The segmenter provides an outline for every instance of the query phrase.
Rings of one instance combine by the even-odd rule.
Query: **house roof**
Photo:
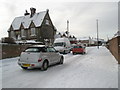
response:
[[[30,15],[23,16],[17,17],[13,20],[12,24],[13,30],[18,30],[20,28],[21,24],[22,23],[24,27],[25,28],[29,28],[29,27],[32,21],[34,23],[36,27],[42,26],[41,25],[45,16],[47,12],[48,11],[42,11],[44,12],[35,13],[33,17],[30,17]]]

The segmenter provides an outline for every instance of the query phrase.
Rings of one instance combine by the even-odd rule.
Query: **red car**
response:
[[[86,52],[85,47],[84,47],[80,45],[77,45],[73,47],[72,51],[73,55],[78,53],[85,54]]]

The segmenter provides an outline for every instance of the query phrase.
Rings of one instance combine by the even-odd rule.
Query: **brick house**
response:
[[[54,39],[54,35],[56,34],[56,30],[57,31],[52,22],[49,15],[49,11],[48,9],[45,11],[40,12],[36,13],[36,9],[34,8],[30,8],[31,13],[28,13],[26,9],[26,11],[24,15],[25,16],[16,17],[13,21],[9,29],[8,30],[8,34],[9,38],[13,38],[16,41],[18,41],[33,40],[37,42],[41,42],[45,43],[45,39],[47,39],[49,43],[53,43]]]

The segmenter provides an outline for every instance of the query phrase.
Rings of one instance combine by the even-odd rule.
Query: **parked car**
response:
[[[68,38],[57,38],[56,40],[55,38],[54,44],[54,48],[61,53],[70,53],[71,47],[71,46],[70,42]]]
[[[26,50],[21,53],[20,58],[18,61],[18,63],[23,69],[34,68],[41,68],[41,70],[47,70],[48,66],[52,65],[53,64],[60,63],[58,64],[63,64],[64,59],[63,55],[62,55],[52,47],[47,46],[43,45],[37,45],[29,47],[26,49]]]
[[[73,48],[73,47],[77,45],[75,44],[71,44],[71,52]]]
[[[86,52],[85,47],[80,45],[75,45],[72,50],[73,55],[78,53],[85,54]]]

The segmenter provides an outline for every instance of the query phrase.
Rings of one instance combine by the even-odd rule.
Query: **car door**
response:
[[[54,62],[56,63],[60,61],[60,53],[55,50],[56,49],[52,47],[51,49],[52,49],[54,56]]]
[[[50,61],[52,64],[58,62],[57,59],[58,61],[58,53],[56,53],[56,50],[52,47],[50,47],[48,48],[47,49],[50,55],[49,59],[50,57]]]

